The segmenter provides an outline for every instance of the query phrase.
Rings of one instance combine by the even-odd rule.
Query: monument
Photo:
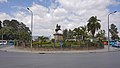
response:
[[[55,41],[60,42],[58,41],[63,41],[63,33],[61,29],[61,26],[57,24],[56,27],[54,35],[53,33]]]

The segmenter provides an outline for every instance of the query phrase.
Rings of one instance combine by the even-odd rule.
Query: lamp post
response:
[[[109,35],[110,37],[109,32],[109,25],[110,15],[116,13],[118,11],[115,11],[108,14],[108,52],[109,50],[110,44],[110,40]]]
[[[33,13],[28,7],[27,10],[29,10],[31,14],[31,51],[32,49],[32,42],[33,36],[32,38],[33,26]]]

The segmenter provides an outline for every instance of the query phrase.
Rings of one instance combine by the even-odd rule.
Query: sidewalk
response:
[[[16,52],[29,53],[33,53],[46,54],[53,54],[66,53],[95,53],[108,52],[108,47],[106,46],[105,45],[104,49],[92,50],[79,50],[65,51],[34,51],[30,50],[32,51],[28,50],[22,50],[14,48],[14,46],[10,46],[6,47],[0,48],[0,51],[11,52]],[[109,52],[118,51],[120,51],[120,48],[110,47],[109,50]]]

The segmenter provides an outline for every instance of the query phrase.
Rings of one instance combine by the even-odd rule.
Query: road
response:
[[[6,47],[8,47],[8,45],[0,45],[0,49]]]
[[[38,54],[26,53],[6,52],[0,51],[0,68],[120,68],[120,52],[110,52],[108,53],[109,52],[103,53],[91,53],[75,54]]]

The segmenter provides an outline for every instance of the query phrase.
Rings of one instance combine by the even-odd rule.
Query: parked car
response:
[[[120,41],[117,41],[114,46],[113,44],[112,47],[115,47],[120,48]]]
[[[8,45],[11,45],[9,46],[14,45],[14,41],[13,40],[9,40],[8,43]]]
[[[110,43],[110,45],[114,46],[116,43],[116,41],[115,40],[111,40]]]
[[[0,40],[0,45],[7,45],[7,41],[5,40]]]

